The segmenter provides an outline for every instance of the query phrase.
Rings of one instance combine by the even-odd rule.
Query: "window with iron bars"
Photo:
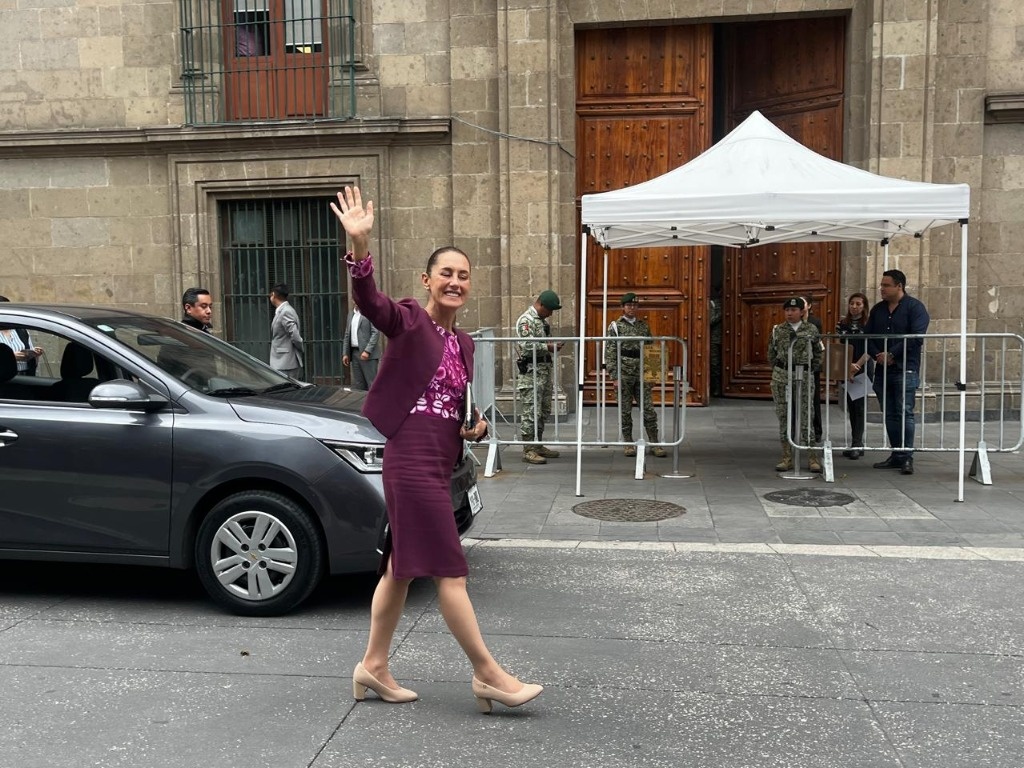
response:
[[[337,223],[329,208],[330,197],[227,200],[219,204],[219,217],[225,339],[253,356],[265,361],[269,359],[273,308],[269,301],[270,287],[283,282],[290,288],[288,300],[299,316],[305,354],[303,379],[318,384],[343,384],[344,377],[342,337],[348,310],[347,281],[340,261]]]
[[[355,0],[180,0],[181,19],[182,75],[187,123],[193,125],[295,119],[305,120],[351,118],[355,116],[356,23]]]

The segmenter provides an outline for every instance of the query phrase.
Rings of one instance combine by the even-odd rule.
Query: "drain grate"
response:
[[[854,502],[855,498],[848,494],[822,489],[808,489],[804,488],[771,492],[763,496],[766,500],[787,505],[805,507],[836,507],[845,506]]]
[[[573,511],[580,516],[604,521],[621,522],[655,522],[680,516],[686,512],[685,508],[676,504],[660,501],[637,499],[604,499],[579,503],[573,507]]]

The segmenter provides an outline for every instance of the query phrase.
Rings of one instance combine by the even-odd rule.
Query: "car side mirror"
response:
[[[162,395],[149,393],[138,383],[123,378],[97,384],[90,393],[88,403],[95,408],[131,410],[141,410],[150,412],[162,409],[168,404],[168,399]]]

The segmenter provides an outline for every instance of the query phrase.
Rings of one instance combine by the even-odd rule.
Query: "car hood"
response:
[[[230,398],[228,401],[240,419],[247,422],[274,424],[301,428],[317,439],[352,441],[363,443],[384,443],[385,439],[360,412],[366,394],[334,386],[315,386],[258,397]]]

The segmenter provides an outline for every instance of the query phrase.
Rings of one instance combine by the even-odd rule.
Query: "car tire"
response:
[[[215,505],[206,516],[199,529],[195,547],[195,562],[200,581],[212,599],[227,610],[238,615],[257,616],[279,615],[290,611],[306,599],[320,581],[325,571],[324,547],[315,523],[307,511],[290,499],[278,493],[254,490],[232,494]]]

